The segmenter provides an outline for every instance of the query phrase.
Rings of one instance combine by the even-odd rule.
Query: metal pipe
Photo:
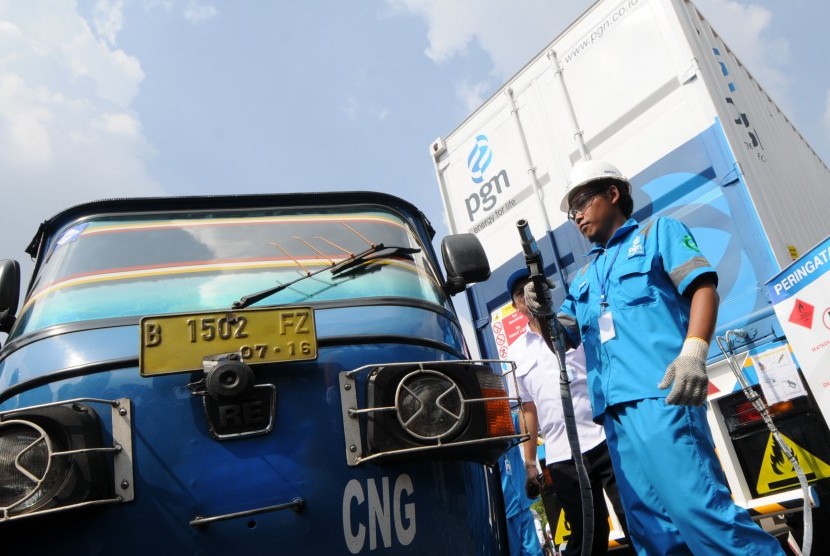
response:
[[[803,503],[803,534],[801,552],[802,556],[810,556],[812,540],[812,516],[808,482],[804,472],[791,448],[787,445],[769,413],[768,408],[764,400],[749,383],[736,360],[730,335],[745,339],[749,336],[743,329],[727,330],[724,336],[716,336],[718,346],[724,355],[744,394],[761,417],[781,450],[790,462],[797,476],[802,489]]]
[[[212,523],[220,521],[249,516],[270,512],[279,511],[287,509],[291,509],[299,513],[304,507],[305,503],[302,498],[297,497],[288,503],[281,504],[226,514],[208,517],[197,516],[189,522],[189,525],[195,528],[203,528]]]
[[[582,160],[590,160],[590,156],[584,143],[583,132],[579,126],[574,108],[567,88],[564,79],[562,69],[559,63],[557,53],[552,49],[547,52],[547,57],[551,62],[554,69],[554,78],[560,85],[565,102],[566,109],[574,132],[574,135]]]
[[[516,126],[521,142],[522,149],[527,167],[527,173],[530,175],[532,188],[539,202],[542,212],[544,220],[545,230],[547,232],[551,230],[551,226],[547,211],[544,202],[544,194],[540,186],[535,166],[533,163],[528,144],[518,112],[513,89],[509,87],[506,92],[510,106],[512,116]]]

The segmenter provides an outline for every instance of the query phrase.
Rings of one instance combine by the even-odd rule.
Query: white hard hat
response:
[[[560,205],[560,210],[567,213],[569,208],[569,200],[575,197],[583,187],[602,180],[611,180],[627,185],[630,194],[630,184],[628,180],[620,171],[617,167],[605,161],[599,160],[580,160],[573,167],[570,172],[565,194]]]

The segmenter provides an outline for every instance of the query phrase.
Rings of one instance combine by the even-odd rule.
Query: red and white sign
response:
[[[497,346],[500,359],[507,359],[507,348],[519,337],[524,333],[528,322],[526,317],[514,309],[511,303],[508,303],[491,313],[491,331]]]
[[[830,425],[830,381],[827,376],[830,365],[830,236],[794,262],[767,283],[767,290],[794,356],[822,411]]]

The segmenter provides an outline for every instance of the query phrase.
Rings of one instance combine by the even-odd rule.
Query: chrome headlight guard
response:
[[[494,463],[509,446],[528,438],[515,430],[510,407],[516,405],[521,413],[521,400],[509,395],[506,381],[511,378],[515,383],[515,365],[508,361],[480,360],[443,360],[445,361],[383,363],[368,365],[338,374],[347,464],[352,467],[373,460],[455,459]],[[489,364],[510,365],[510,370],[503,375],[495,371]]]
[[[66,511],[82,507],[127,502],[134,498],[132,452],[131,401],[125,398],[113,400],[90,398],[79,398],[71,400],[33,406],[0,412],[0,506],[0,524],[23,518]],[[112,445],[104,445],[101,439],[100,423],[97,412],[88,404],[109,406],[112,426]],[[107,453],[112,457],[111,467],[102,461]],[[108,469],[106,473],[93,472],[103,466]]]

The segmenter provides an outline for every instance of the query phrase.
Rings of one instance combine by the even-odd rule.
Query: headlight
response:
[[[436,440],[449,437],[462,426],[466,414],[464,401],[460,390],[456,383],[445,374],[440,372],[427,370],[419,370],[406,375],[398,384],[395,404],[398,420],[405,431],[417,439],[426,440]]]
[[[504,378],[487,365],[469,361],[441,361],[425,363],[401,363],[369,366],[340,374],[340,379],[347,461],[350,466],[371,459],[462,459],[492,463],[519,437],[513,426]]]
[[[104,400],[85,400],[110,405],[114,426],[113,433],[115,445],[103,446],[100,419],[93,409],[79,400],[31,407],[0,413],[0,523],[45,512],[51,512],[91,505],[132,500],[131,435],[129,420],[130,402],[125,399],[111,402]],[[116,497],[114,491],[113,467],[118,468],[117,479],[121,485],[126,485]]]
[[[11,516],[34,510],[45,505],[51,500],[65,478],[68,466],[65,458],[52,458],[54,447],[48,435],[42,428],[31,422],[16,420],[0,423],[0,507],[8,509]]]

